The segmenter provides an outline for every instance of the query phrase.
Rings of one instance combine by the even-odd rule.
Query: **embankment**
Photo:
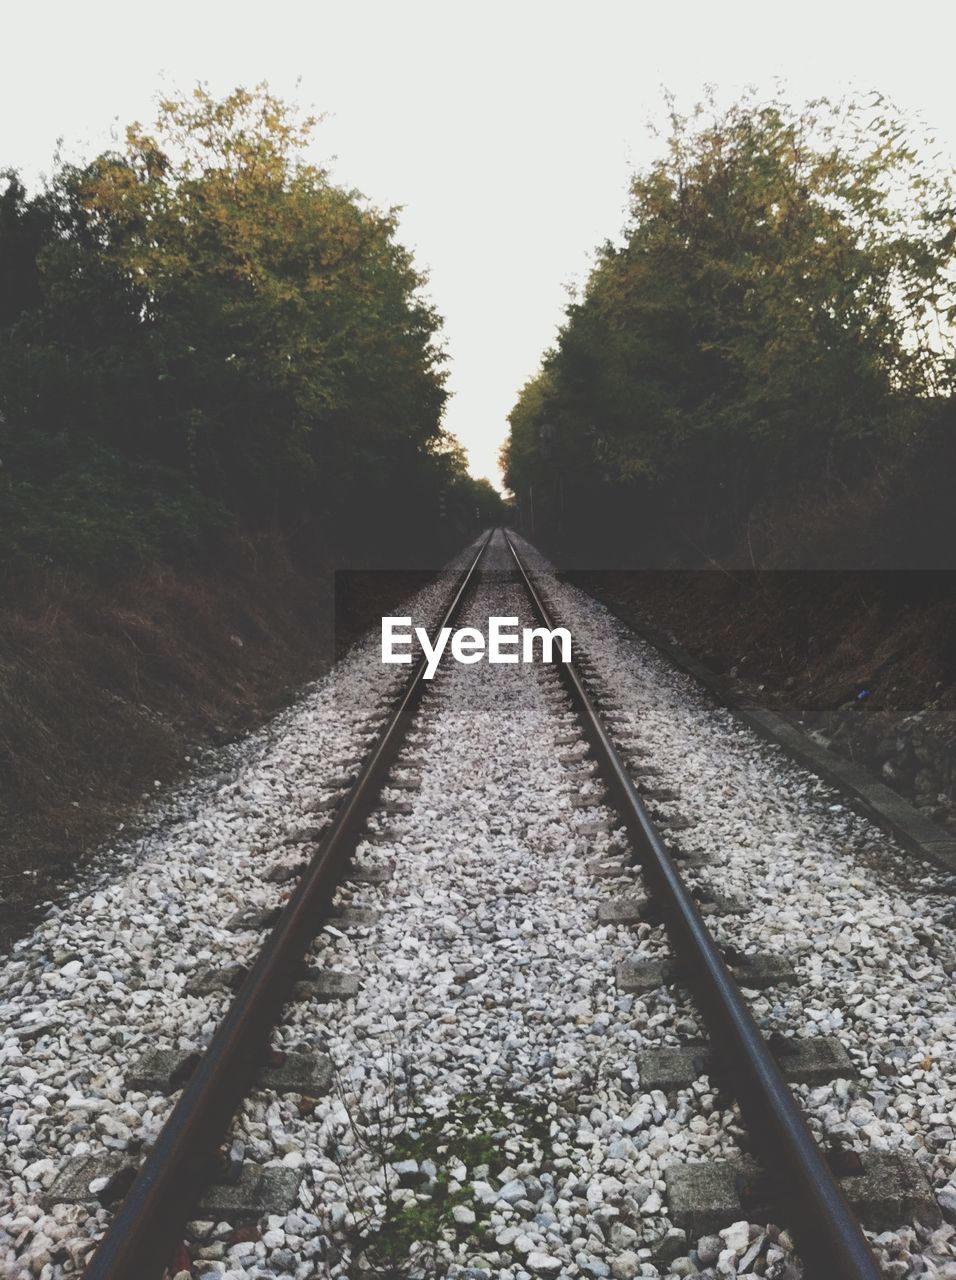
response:
[[[206,566],[151,569],[133,579],[102,586],[72,576],[35,576],[0,603],[0,946],[23,931],[43,903],[56,898],[59,885],[149,797],[195,765],[203,747],[221,744],[259,725],[330,664],[334,655],[429,576],[428,569],[336,573],[332,552],[293,559],[281,538],[237,540]]]
[[[822,744],[865,765],[945,829],[956,830],[956,571],[724,571],[715,568],[694,570],[609,570],[572,572],[570,578],[603,600],[625,621],[648,624],[674,640],[722,678],[733,693],[775,709],[815,735]]]

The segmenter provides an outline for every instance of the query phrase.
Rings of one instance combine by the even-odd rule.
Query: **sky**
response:
[[[777,4],[745,0],[622,2],[391,0],[246,3],[242,0],[174,0],[146,7],[105,0],[9,6],[0,23],[5,56],[0,86],[0,168],[17,167],[31,183],[49,171],[58,138],[70,159],[86,158],[109,145],[131,119],[152,120],[157,95],[204,81],[217,95],[267,79],[273,91],[327,117],[316,133],[313,158],[382,207],[401,205],[400,237],[428,275],[427,293],[444,320],[451,393],[445,424],[466,447],[472,472],[500,484],[497,457],[517,394],[557,335],[569,289],[585,281],[596,245],[619,235],[626,218],[628,175],[653,159],[662,143],[646,127],[662,118],[664,87],[689,109],[711,83],[728,102],[748,85],[769,94],[779,79],[791,101],[877,88],[932,127],[949,155],[956,155],[956,106],[951,63],[956,40],[956,4],[931,0]]]

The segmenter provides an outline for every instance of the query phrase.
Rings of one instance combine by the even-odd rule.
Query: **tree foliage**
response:
[[[129,126],[123,147],[83,165],[60,164],[44,190],[30,198],[16,175],[8,172],[0,193],[0,434],[7,545],[25,554],[100,568],[204,544],[216,527],[276,524],[295,530],[317,520],[379,535],[391,524],[435,522],[450,490],[462,489],[459,508],[471,503],[472,485],[443,432],[444,376],[438,317],[422,295],[423,278],[396,237],[396,211],[374,209],[356,193],[336,186],[306,155],[316,120],[301,117],[263,86],[215,100],[204,88],[162,101],[154,127]]]
[[[802,111],[748,97],[722,112],[711,101],[685,117],[670,102],[669,133],[659,160],[632,180],[630,220],[620,245],[604,244],[581,297],[571,303],[555,349],[546,354],[541,374],[526,385],[515,408],[503,459],[509,484],[523,502],[537,486],[540,510],[557,521],[556,479],[575,488],[578,507],[613,509],[620,518],[664,512],[718,532],[738,528],[768,491],[861,472],[876,453],[905,448],[925,407],[951,396],[956,373],[951,334],[955,317],[953,185],[949,174],[935,172],[908,130],[878,98],[863,105],[816,102]]]

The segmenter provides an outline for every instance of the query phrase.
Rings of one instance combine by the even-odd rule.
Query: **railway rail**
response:
[[[235,1114],[256,1080],[316,935],[329,920],[334,897],[419,714],[443,696],[441,671],[430,694],[424,657],[395,699],[353,783],[337,805],[309,863],[173,1107],[84,1272],[88,1280],[148,1280],[163,1274],[211,1175]],[[601,709],[600,689],[574,658],[555,667],[610,808],[628,836],[630,858],[637,863],[666,927],[681,974],[693,990],[722,1079],[731,1082],[764,1167],[773,1171],[776,1198],[784,1201],[810,1275],[845,1280],[875,1280],[882,1273],[868,1241],[746,1001],[738,983],[634,781],[610,713]],[[515,540],[503,534],[489,534],[463,571],[438,625],[452,627],[467,609],[490,562],[492,582],[507,582],[512,601],[517,588],[534,619],[550,630],[563,623]]]

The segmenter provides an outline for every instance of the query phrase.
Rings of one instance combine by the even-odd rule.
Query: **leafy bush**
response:
[[[132,571],[157,560],[173,562],[209,546],[231,523],[220,505],[202,496],[172,469],[124,460],[98,447],[82,459],[76,458],[42,483],[0,472],[0,538],[8,556],[8,569],[26,571],[35,566],[61,567],[102,576]]]

